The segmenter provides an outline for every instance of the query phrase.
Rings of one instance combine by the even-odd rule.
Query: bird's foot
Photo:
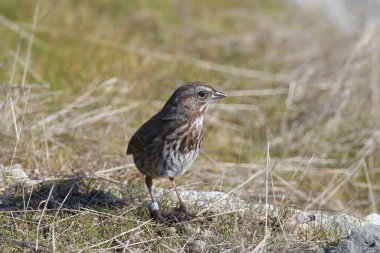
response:
[[[152,202],[148,207],[149,213],[151,218],[158,223],[160,223],[163,219],[161,213],[161,209],[160,211],[159,206],[157,202]]]
[[[178,209],[178,211],[181,215],[182,214],[188,215],[189,213],[186,207],[187,206],[181,205],[180,205]]]
[[[163,216],[162,218],[161,212],[162,211],[158,210],[153,211],[149,210],[150,214],[150,216],[155,222],[160,223],[163,221]]]
[[[186,206],[182,205],[180,205],[178,209],[178,218],[181,222],[182,221],[190,220],[196,216],[192,214],[187,210]]]

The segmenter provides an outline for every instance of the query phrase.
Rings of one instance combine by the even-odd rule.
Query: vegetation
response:
[[[66,251],[122,250],[127,251],[165,251],[194,250],[194,240],[201,239],[207,242],[211,250],[251,251],[264,245],[270,250],[289,248],[309,248],[336,243],[341,235],[331,231],[321,231],[317,234],[299,234],[292,223],[286,221],[286,211],[292,207],[310,210],[322,209],[328,212],[343,212],[361,216],[378,210],[380,189],[379,124],[380,93],[379,78],[380,41],[378,32],[370,26],[359,34],[346,34],[319,17],[282,1],[149,1],[145,0],[117,1],[48,1],[0,1],[0,164],[7,166],[20,163],[30,177],[42,179],[46,182],[33,189],[12,188],[12,181],[0,181],[1,200],[0,205],[0,244],[7,244],[5,251],[27,250],[40,244],[39,250]],[[177,183],[182,189],[232,191],[236,195],[252,203],[271,203],[284,207],[284,214],[280,218],[284,227],[275,222],[266,222],[253,208],[247,215],[204,213],[193,221],[176,222],[172,203],[161,199],[167,214],[167,222],[159,225],[149,221],[145,208],[148,199],[143,187],[143,178],[134,167],[131,158],[125,156],[126,143],[137,127],[158,110],[174,89],[182,83],[196,80],[206,81],[229,95],[227,99],[212,106],[206,120],[206,133],[202,153],[190,171],[179,178]],[[171,188],[168,180],[158,180],[155,185],[161,188]],[[260,172],[257,176],[246,182],[255,172]]]

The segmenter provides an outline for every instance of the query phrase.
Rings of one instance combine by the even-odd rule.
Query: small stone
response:
[[[371,213],[373,214],[367,215],[364,219],[364,221],[368,224],[380,225],[380,215],[375,213]]]
[[[19,181],[19,185],[22,187],[26,188],[39,184],[43,182],[43,180],[33,179],[23,179]]]
[[[172,234],[176,233],[176,228],[174,227],[169,227],[168,230],[169,233]]]
[[[44,180],[30,179],[23,169],[21,165],[22,164],[14,164],[10,166],[6,167],[1,164],[0,165],[0,179],[7,180],[14,182],[22,187],[26,187],[25,188],[33,186],[41,183]]]
[[[27,174],[24,171],[21,165],[19,164],[14,164],[8,167],[5,167],[2,165],[1,164],[0,169],[1,177],[4,178],[14,180],[16,181],[20,179],[24,179],[28,178]]]
[[[164,227],[160,228],[163,229],[161,230],[167,234],[172,235],[176,233],[177,232],[176,228],[172,227]]]
[[[336,224],[342,231],[349,231],[349,232],[353,229],[361,225],[361,223],[359,219],[355,217],[345,214],[338,214],[340,215],[335,215],[331,216],[331,220],[332,224]]]
[[[204,252],[207,245],[207,243],[203,240],[197,239],[189,243],[188,247],[190,252]]]

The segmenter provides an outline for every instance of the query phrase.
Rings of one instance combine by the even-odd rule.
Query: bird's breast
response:
[[[180,142],[174,143],[167,143],[164,145],[163,156],[164,160],[163,161],[163,169],[165,172],[166,176],[173,177],[181,174],[188,170],[196,158],[198,154],[198,148],[192,149],[183,153],[179,152]]]
[[[203,118],[197,118],[196,120],[184,122],[182,125],[178,125],[165,139],[162,156],[163,158],[164,166],[169,173],[173,176],[181,174],[189,168],[197,156],[199,148],[201,144],[203,135]]]
[[[202,141],[203,135],[203,117],[198,117],[193,121],[188,122],[186,131],[184,131],[181,135],[177,136],[178,138],[178,150],[181,154],[185,154],[191,151],[192,150],[198,150]]]

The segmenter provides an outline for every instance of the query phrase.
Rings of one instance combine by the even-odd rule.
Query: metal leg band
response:
[[[158,202],[153,202],[149,205],[149,209],[152,211],[156,211],[160,209],[159,208]]]

